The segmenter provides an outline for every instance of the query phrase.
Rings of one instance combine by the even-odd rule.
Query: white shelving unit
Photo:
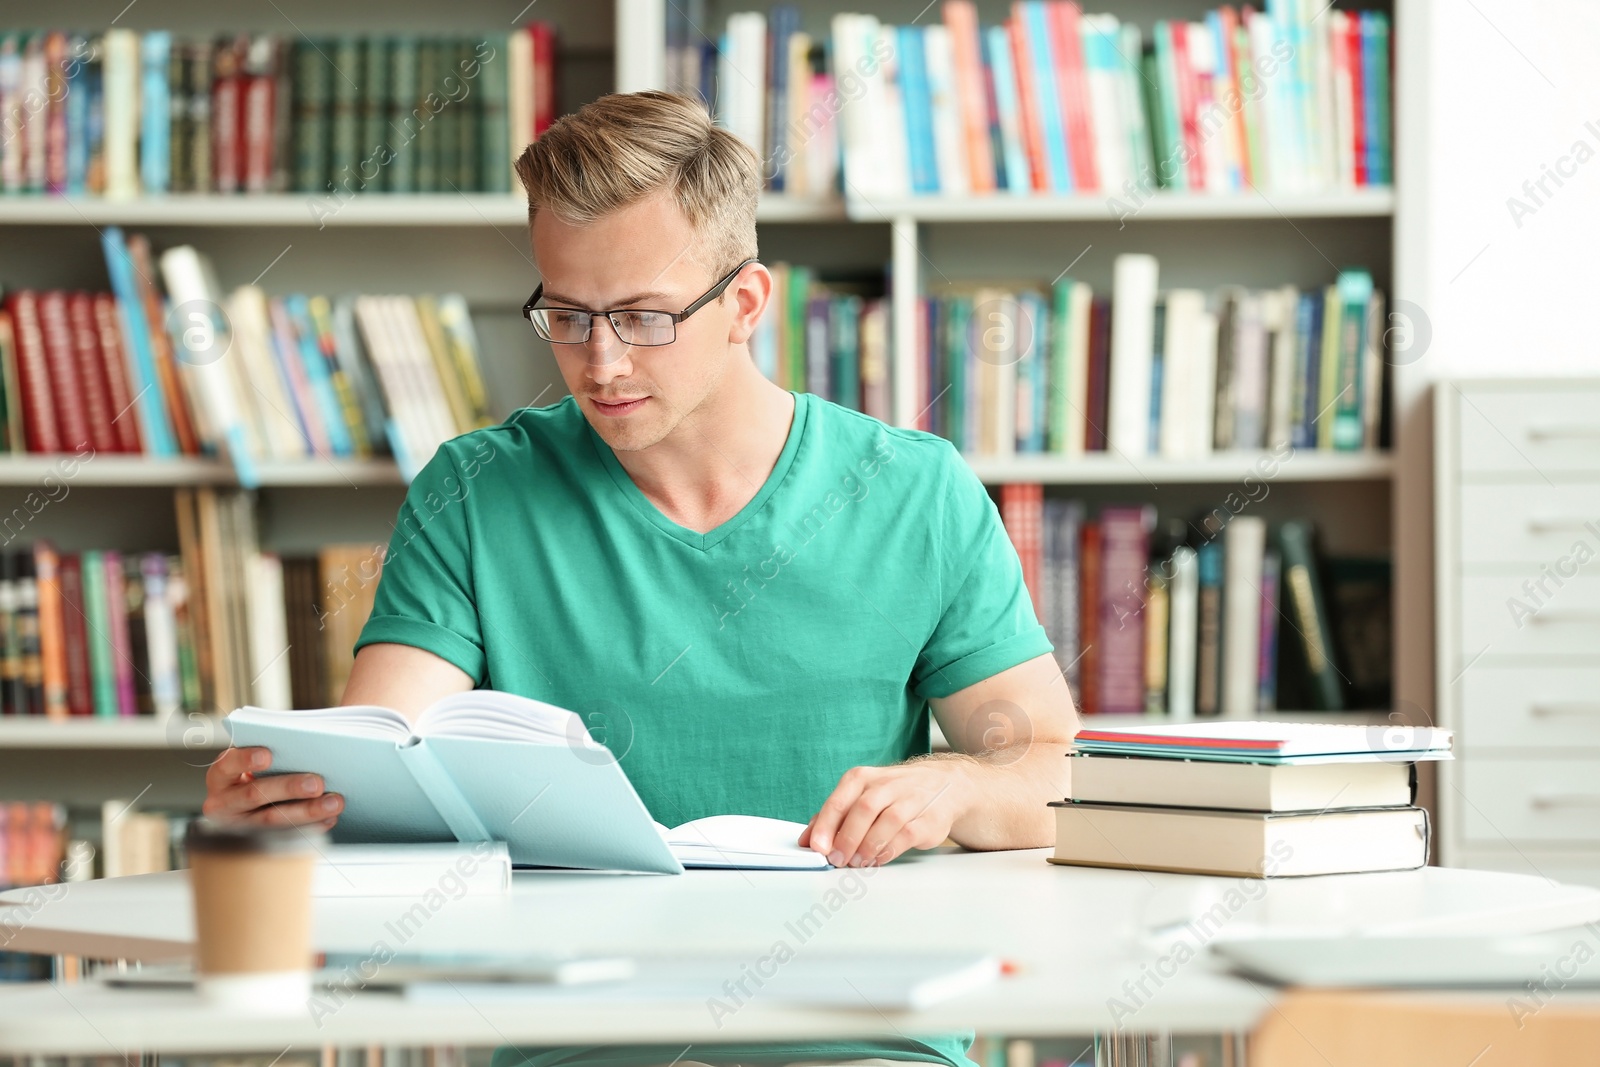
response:
[[[911,387],[916,299],[924,282],[946,272],[964,279],[994,275],[996,262],[1046,281],[1090,243],[1089,276],[1099,289],[1115,252],[1155,250],[1186,284],[1273,283],[1295,270],[1302,285],[1332,277],[1329,262],[1367,262],[1382,279],[1389,272],[1403,201],[1387,189],[1320,195],[1154,195],[1126,212],[1109,195],[932,197],[850,202],[766,196],[759,209],[763,246],[781,245],[785,258],[836,257],[840,229],[859,228],[884,255],[857,265],[869,269],[889,259],[894,275],[896,422],[912,423],[919,405]],[[47,284],[104,288],[103,269],[89,249],[100,226],[148,227],[154,242],[194,241],[217,257],[225,286],[241,284],[272,263],[261,282],[270,292],[325,291],[329,283],[464,292],[479,319],[491,389],[511,406],[532,401],[544,385],[560,385],[552,370],[525,371],[531,347],[516,309],[536,279],[526,251],[526,203],[514,194],[356,195],[340,205],[304,194],[254,197],[182,196],[125,200],[0,197],[0,276],[25,285],[58,238],[84,241],[79,273]],[[180,0],[147,0],[128,12],[123,24],[181,29],[227,24],[314,34],[346,29],[455,33],[536,16],[554,19],[586,64],[614,63],[613,86],[625,91],[661,85],[665,0],[614,0],[609,11],[572,0],[551,0],[530,12],[519,2],[467,0],[445,9],[416,0],[331,6],[307,0],[247,0],[223,15]],[[169,795],[196,795],[203,757],[155,722],[0,720],[0,797],[41,795],[42,784],[99,760],[134,760],[120,780],[122,763],[109,763],[104,789],[137,793],[140,774],[162,781]],[[102,454],[63,480],[73,491],[39,518],[37,530],[71,547],[160,547],[171,502],[155,490],[237,484],[230,464],[206,460],[160,461]],[[263,466],[263,510],[278,535],[304,525],[314,537],[383,538],[403,481],[393,463],[335,460]],[[1397,511],[1420,503],[1393,498],[1394,458],[1386,454],[1300,452],[1275,464],[1275,506],[1313,509],[1339,548],[1387,547]],[[1025,456],[972,459],[985,482],[1029,481],[1137,498],[1169,493],[1184,506],[1225,493],[1262,469],[1260,454],[1220,454],[1194,464],[1102,453],[1077,459]],[[0,516],[52,473],[65,457],[0,457]],[[1157,0],[1156,14],[1139,11],[1138,20],[1203,11],[1202,0]],[[805,10],[844,10],[844,0],[805,0]],[[1345,714],[1336,721],[1382,722],[1386,713]],[[762,4],[725,0],[712,17]],[[1311,721],[1332,716],[1286,712],[1279,717]],[[495,389],[497,372],[515,384]]]

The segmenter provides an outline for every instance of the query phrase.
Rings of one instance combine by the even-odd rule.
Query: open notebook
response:
[[[786,869],[826,868],[826,859],[795,844],[803,825],[752,816],[727,815],[698,820],[669,831],[654,823],[615,758],[592,739],[576,714],[551,705],[503,692],[476,690],[441,699],[423,712],[414,725],[393,709],[373,705],[284,712],[244,706],[225,718],[234,746],[264,746],[273,752],[272,774],[314,772],[346,800],[335,835],[342,842],[506,841],[514,864],[680,874],[686,866]]]

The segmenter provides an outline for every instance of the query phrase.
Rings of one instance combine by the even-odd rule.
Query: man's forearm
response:
[[[950,837],[968,849],[985,850],[1044,847],[1054,842],[1054,821],[1047,803],[1065,798],[1069,790],[1068,744],[1033,742],[1019,755],[1012,747],[981,755],[942,752],[924,759],[949,764],[952,779],[946,788],[962,790],[965,797],[964,809],[951,826]]]

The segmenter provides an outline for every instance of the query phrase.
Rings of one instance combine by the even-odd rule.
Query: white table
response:
[[[968,1028],[995,1034],[1068,1035],[1110,1030],[1212,1033],[1250,1029],[1277,994],[1226,974],[1201,950],[1217,938],[1286,935],[1366,936],[1539,931],[1600,921],[1600,892],[1518,875],[1449,869],[1266,882],[1051,866],[1040,851],[924,854],[873,872],[691,872],[679,877],[519,871],[509,897],[462,897],[402,922],[415,897],[319,900],[315,935],[319,949],[370,953],[378,940],[412,951],[518,950],[651,956],[712,954],[753,964],[782,939],[797,953],[843,953],[937,948],[995,953],[1019,965],[1019,973],[985,990],[920,1013],[798,1007],[757,995],[733,1015],[716,1021],[706,1004],[478,1000],[417,1006],[387,994],[362,993],[326,1017],[253,1018],[206,1008],[188,994],[104,989],[95,984],[0,987],[0,1051],[69,1052],[280,1050],[287,1045],[704,1042],[931,1033]],[[192,936],[186,875],[177,873],[74,884],[37,907],[27,908],[27,889],[0,894],[0,939],[16,950],[149,960],[184,957]],[[807,914],[820,915],[800,938],[795,925]]]

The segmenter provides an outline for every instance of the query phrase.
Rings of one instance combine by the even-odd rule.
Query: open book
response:
[[[286,712],[244,706],[225,718],[234,746],[264,746],[273,752],[272,774],[315,772],[346,801],[335,833],[340,842],[395,843],[505,841],[513,864],[680,874],[685,867],[804,869],[827,867],[825,858],[796,844],[804,825],[752,816],[726,815],[700,819],[669,831],[654,822],[615,759],[591,738],[577,715],[552,705],[502,692],[475,690],[438,700],[413,723],[392,709],[369,705]]]

